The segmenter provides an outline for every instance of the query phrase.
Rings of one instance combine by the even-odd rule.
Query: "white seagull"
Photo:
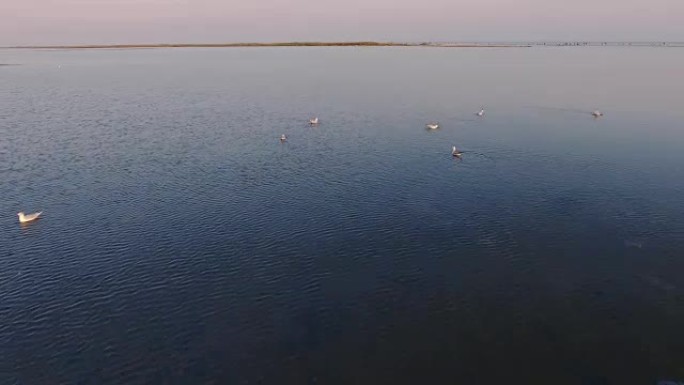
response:
[[[26,215],[25,213],[21,212],[18,213],[19,221],[21,223],[26,223],[34,221],[38,219],[42,213],[43,212],[39,212]]]
[[[596,110],[592,112],[592,116],[596,118],[604,116],[603,115],[603,113],[598,110]]]
[[[452,146],[452,156],[460,158],[462,154],[462,152],[458,150],[457,150],[456,146]]]
[[[287,138],[285,134],[282,134],[280,138],[281,143],[282,142],[284,142],[288,139]]]
[[[426,125],[426,128],[431,130],[435,130],[439,128],[439,124],[437,123],[431,123]]]
[[[309,124],[312,125],[317,125],[319,124],[319,120],[318,117],[316,117],[312,119],[309,119]]]
[[[485,111],[486,110],[482,109],[480,111],[476,113],[477,116],[482,117],[485,115]]]

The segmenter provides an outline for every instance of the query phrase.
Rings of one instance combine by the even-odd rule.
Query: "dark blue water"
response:
[[[0,74],[0,384],[369,384],[392,383],[646,384],[684,380],[684,119],[682,108],[684,51],[676,49],[626,48],[440,49],[426,48],[288,48],[282,49],[54,51],[0,51]],[[43,210],[43,220],[20,227],[15,213]],[[461,161],[449,156],[452,144],[465,151]],[[423,129],[429,120],[442,123],[435,133]],[[314,114],[322,119],[318,128],[306,125]],[[601,120],[590,117],[596,107],[606,114]],[[488,112],[483,119],[473,116],[483,105]]]

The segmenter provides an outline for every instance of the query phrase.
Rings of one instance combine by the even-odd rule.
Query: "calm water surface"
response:
[[[225,49],[0,51],[0,74],[0,384],[393,384],[397,383],[642,384],[684,380],[684,75],[684,49],[646,48],[437,49],[423,48],[277,48],[269,49]],[[44,210],[44,219],[29,226],[18,226],[16,212]],[[452,144],[466,152],[460,162],[449,155]],[[442,129],[430,133],[423,128],[428,121],[440,121]],[[315,114],[322,120],[317,128],[305,124]],[[594,120],[589,113],[599,107],[606,117]],[[473,115],[483,105],[488,113],[482,120]]]

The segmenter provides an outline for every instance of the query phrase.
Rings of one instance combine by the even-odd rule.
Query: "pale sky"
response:
[[[395,41],[527,41],[531,40],[684,41],[684,0],[0,0],[0,45],[149,43],[250,42],[360,40]]]

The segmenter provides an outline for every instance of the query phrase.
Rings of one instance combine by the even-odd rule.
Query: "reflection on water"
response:
[[[284,383],[412,383],[452,381],[456,383],[651,384],[684,377],[684,307],[682,303],[684,226],[681,89],[684,54],[676,49],[591,47],[511,49],[330,48],[73,51],[3,51],[1,61],[23,64],[4,68],[0,77],[0,230],[0,384]],[[44,209],[47,217],[29,226],[18,226],[15,212]],[[422,127],[433,120],[441,126],[428,134]],[[452,145],[464,152],[461,160],[450,155]],[[590,116],[597,107],[607,115],[599,120]],[[320,126],[306,124],[312,116],[320,116]],[[473,116],[484,104],[486,117]]]

